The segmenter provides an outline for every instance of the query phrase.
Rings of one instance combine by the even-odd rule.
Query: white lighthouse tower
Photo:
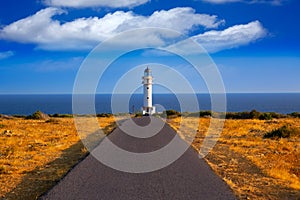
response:
[[[152,106],[152,83],[153,79],[151,70],[147,67],[144,72],[144,76],[142,77],[143,81],[142,83],[144,88],[144,101],[142,109],[143,113],[143,115],[151,115],[155,113],[155,107]]]

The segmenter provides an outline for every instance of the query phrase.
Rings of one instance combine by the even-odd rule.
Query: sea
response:
[[[275,112],[285,114],[296,112],[300,112],[300,93],[265,93],[230,93],[226,95],[226,103],[223,107],[225,106],[227,112],[233,112],[250,111],[254,109],[261,112]],[[0,95],[0,114],[11,115],[29,115],[39,110],[48,114],[53,114],[57,113],[62,114],[72,114],[72,94],[64,94],[36,95]],[[211,103],[211,94],[199,94],[195,95],[183,94],[179,95],[169,94],[153,94],[153,104],[156,104],[158,111],[169,110],[171,109],[183,112],[196,112],[200,110],[212,110]],[[97,113],[124,113],[140,111],[143,103],[143,95],[139,94],[125,95],[123,94],[113,95],[114,102],[111,94],[96,94],[94,100],[95,98],[94,108]],[[85,105],[84,99],[81,105],[84,107]],[[195,101],[198,106],[195,106]]]

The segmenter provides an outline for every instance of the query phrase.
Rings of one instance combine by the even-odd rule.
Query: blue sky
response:
[[[0,2],[0,94],[63,93],[71,93],[76,76],[81,64],[90,51],[100,43],[123,32],[136,28],[154,27],[161,28],[169,28],[184,34],[200,44],[207,50],[219,69],[227,92],[300,92],[300,29],[298,25],[300,2],[296,0],[176,0],[169,1],[163,0],[118,0],[114,1],[104,0],[40,0],[13,0]],[[115,83],[116,79],[128,70],[144,63],[155,62],[171,66],[180,71],[184,64],[166,56],[142,56],[142,53],[131,53],[128,59],[124,59],[114,63],[104,77],[105,83],[103,88],[112,87]],[[166,42],[155,33],[147,35],[140,35],[134,40],[127,42]],[[189,80],[197,92],[206,92],[201,81],[195,79],[190,72],[184,75]],[[110,90],[100,90],[105,93]]]

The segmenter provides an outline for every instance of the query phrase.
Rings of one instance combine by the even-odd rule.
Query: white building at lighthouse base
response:
[[[142,107],[142,114],[144,115],[148,115],[146,114],[151,115],[152,115],[156,113],[156,110],[154,106],[150,107]]]

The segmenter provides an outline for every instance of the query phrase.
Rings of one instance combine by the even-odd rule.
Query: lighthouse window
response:
[[[149,88],[150,87],[147,87],[147,91]]]
[[[146,98],[149,99],[149,97]]]

